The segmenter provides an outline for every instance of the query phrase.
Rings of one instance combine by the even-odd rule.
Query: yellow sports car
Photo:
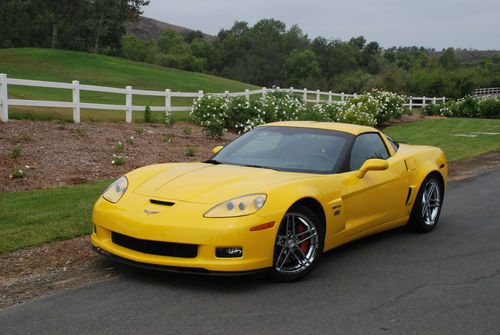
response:
[[[289,281],[301,279],[315,267],[323,252],[353,240],[385,230],[405,225],[418,232],[430,232],[438,222],[447,178],[447,163],[442,150],[434,147],[399,144],[374,128],[348,124],[301,121],[273,123],[258,127],[223,147],[215,147],[213,157],[205,162],[157,164],[136,169],[121,177],[108,187],[94,205],[91,241],[95,250],[120,261],[137,266],[183,272],[237,274],[266,270],[276,280]]]

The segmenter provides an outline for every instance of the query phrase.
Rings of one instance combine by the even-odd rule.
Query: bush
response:
[[[404,110],[405,98],[402,96],[395,93],[385,91],[373,90],[365,95],[371,96],[377,101],[379,105],[376,112],[375,117],[376,115],[377,124],[382,124],[392,119],[400,118]]]
[[[443,104],[435,105],[427,105],[422,112],[425,115],[439,115],[449,117],[476,118],[476,117],[485,118],[500,118],[500,97],[492,97],[480,98],[469,96],[456,100],[451,100]]]
[[[246,99],[242,97],[236,97],[229,102],[227,113],[227,118],[225,124],[225,128],[235,130],[239,133],[243,133],[252,129],[261,124],[265,123],[264,119],[265,115],[261,101],[262,100],[251,101],[253,102],[246,101]]]
[[[331,119],[326,115],[325,110],[328,106],[334,106],[334,104],[319,104],[317,105],[307,105],[305,109],[304,107],[298,114],[298,120],[306,120],[323,122],[328,121],[333,121],[333,119]]]
[[[297,120],[298,116],[302,111],[305,107],[305,106],[302,100],[293,94],[281,92],[274,92],[267,94],[267,96],[260,99],[260,103],[262,104],[263,118],[266,123],[279,121],[290,120]]]
[[[144,121],[147,123],[151,123],[152,121],[152,113],[149,105],[148,104],[145,108],[144,115]]]
[[[194,101],[191,116],[194,122],[202,126],[208,137],[215,138],[220,138],[224,135],[225,129],[225,123],[228,117],[227,113],[229,101],[228,97],[222,97],[210,94],[206,94]]]
[[[191,114],[194,121],[202,126],[209,137],[221,138],[226,129],[234,129],[240,133],[249,131],[259,125],[271,122],[293,120],[301,120],[341,122],[373,126],[401,116],[405,100],[402,96],[388,92],[374,90],[365,94],[350,98],[343,102],[324,103],[316,105],[306,105],[300,98],[293,94],[281,92],[273,92],[258,100],[248,101],[241,97],[231,98],[207,94],[195,100]]]
[[[479,100],[478,109],[479,107],[479,116],[482,118],[500,118],[500,97],[488,97]]]
[[[459,100],[459,107],[456,112],[456,116],[461,117],[466,117],[471,118],[480,116],[479,115],[479,99],[476,98],[471,96],[468,96],[464,98]]]
[[[421,112],[423,115],[427,115],[432,116],[441,115],[442,110],[444,106],[444,104],[440,103],[442,104],[431,104],[427,105],[423,108]]]
[[[377,123],[375,116],[374,108],[376,108],[377,104],[368,103],[364,103],[361,101],[355,101],[358,99],[353,99],[353,101],[348,100],[342,107],[339,112],[335,121],[337,122],[348,123],[370,126],[375,126]]]

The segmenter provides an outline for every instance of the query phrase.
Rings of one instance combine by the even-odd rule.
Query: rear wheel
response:
[[[408,225],[412,230],[423,233],[432,231],[438,222],[441,210],[443,198],[443,187],[440,181],[436,175],[431,174],[424,180],[416,198],[412,211]]]
[[[269,272],[272,278],[279,281],[296,281],[301,279],[311,271],[317,263],[323,251],[324,239],[324,233],[319,219],[315,213],[308,208],[303,206],[294,206],[284,216],[280,224],[275,243],[273,266]]]

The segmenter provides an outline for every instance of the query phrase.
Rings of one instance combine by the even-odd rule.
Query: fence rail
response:
[[[126,123],[132,123],[132,111],[143,111],[147,106],[133,105],[133,96],[156,96],[165,98],[165,103],[160,106],[150,106],[150,110],[164,112],[168,120],[172,111],[192,111],[192,106],[172,106],[172,98],[197,98],[203,96],[204,91],[192,92],[175,92],[170,89],[160,91],[133,89],[130,85],[123,88],[106,87],[81,84],[76,80],[69,83],[9,78],[4,74],[0,74],[0,119],[3,123],[8,121],[8,106],[20,106],[66,108],[71,108],[73,112],[73,122],[80,123],[80,109],[109,110],[124,110]],[[268,93],[277,91],[298,94],[302,95],[304,102],[317,104],[335,101],[344,101],[348,98],[358,96],[355,94],[338,93],[315,90],[288,88],[269,88],[263,87],[262,89],[252,90],[247,89],[242,92],[227,92],[211,93],[218,96],[243,97],[248,101],[252,95],[259,95],[265,98]],[[19,99],[8,99],[8,85],[64,89],[72,90],[72,102]],[[90,103],[83,103],[80,99],[80,91],[120,94],[125,96],[124,105]],[[446,97],[414,97],[408,96],[405,104],[410,110],[416,107],[424,107],[430,104],[445,102]]]
[[[488,88],[479,88],[474,90],[472,94],[476,96],[496,96],[500,95],[500,87],[492,87]]]

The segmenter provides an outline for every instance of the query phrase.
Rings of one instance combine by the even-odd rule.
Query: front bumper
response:
[[[272,267],[275,240],[280,218],[277,216],[263,217],[257,214],[242,217],[228,218],[204,218],[203,214],[210,206],[203,204],[199,204],[176,201],[175,205],[170,207],[151,205],[148,199],[138,195],[129,194],[117,204],[112,204],[102,199],[98,200],[94,207],[93,220],[95,227],[91,235],[92,246],[101,253],[132,265],[181,272],[211,273],[215,272],[232,273],[253,271]],[[112,232],[144,240],[198,245],[196,257],[186,258],[144,253],[115,244],[112,239]],[[242,247],[243,253],[242,257],[228,258],[220,258],[215,256],[217,247]],[[270,222],[276,223],[271,228],[250,232],[250,228]],[[146,215],[145,209],[159,213],[152,215]]]

